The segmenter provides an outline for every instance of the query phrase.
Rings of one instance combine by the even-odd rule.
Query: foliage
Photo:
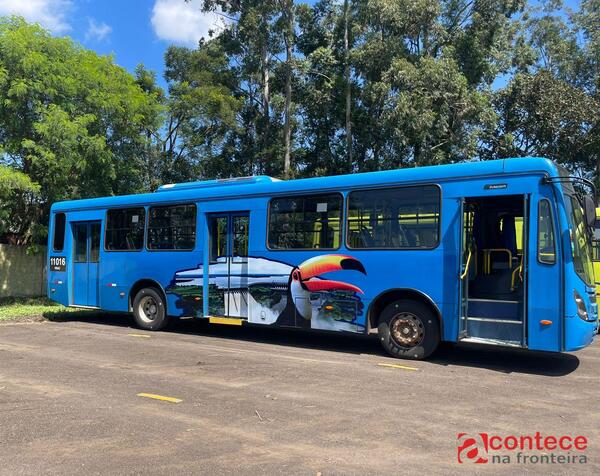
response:
[[[481,154],[484,158],[536,155],[547,157],[560,163],[577,173],[598,181],[600,177],[600,97],[597,92],[600,81],[600,71],[598,67],[598,33],[600,0],[583,1],[579,13],[560,10],[560,2],[542,4],[542,8],[530,8],[524,17],[516,43],[521,46],[516,52],[513,62],[515,70],[507,85],[493,93],[493,101],[500,118],[497,128],[491,133]]]
[[[165,54],[166,92],[157,85],[155,74],[140,65],[132,76],[114,64],[112,59],[86,50],[67,38],[54,38],[46,31],[15,17],[0,20],[0,164],[0,236],[15,235],[24,243],[42,240],[50,204],[55,200],[152,190],[161,183],[220,177],[267,174],[285,178],[343,173],[528,155],[547,156],[580,174],[600,181],[600,0],[583,0],[575,12],[563,7],[560,0],[529,2],[522,0],[320,0],[311,5],[287,0],[203,0],[202,8],[222,16],[225,27],[201,40],[195,49],[171,46]]]
[[[35,229],[36,223],[27,218],[36,212],[36,207],[39,191],[39,186],[31,181],[29,177],[23,173],[8,167],[0,165],[0,236],[10,237],[11,241],[17,244],[21,241],[26,241],[33,235],[37,234]]]
[[[129,73],[114,64],[111,57],[103,57],[82,48],[67,38],[55,38],[37,25],[31,25],[16,16],[0,19],[0,142],[3,152],[0,162],[6,168],[23,173],[36,188],[35,211],[29,215],[21,213],[31,205],[31,193],[13,194],[8,224],[3,216],[2,230],[15,229],[24,241],[40,240],[44,235],[50,204],[58,200],[131,192],[145,189],[140,179],[146,138],[144,132],[150,127],[158,127],[159,109],[156,99],[142,90]],[[23,223],[14,222],[19,215]]]

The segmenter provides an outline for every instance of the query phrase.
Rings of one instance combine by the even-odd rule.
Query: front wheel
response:
[[[380,341],[387,352],[395,357],[417,360],[425,359],[435,351],[440,341],[440,331],[437,319],[428,307],[418,302],[409,300],[397,300],[388,305],[381,314],[378,325],[378,330]]]
[[[163,329],[168,324],[168,317],[166,313],[166,306],[161,292],[155,288],[143,288],[136,295],[133,302],[133,312],[135,320],[138,326],[143,329],[155,331]]]

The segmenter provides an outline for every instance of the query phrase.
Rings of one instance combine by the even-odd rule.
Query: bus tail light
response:
[[[587,321],[588,319],[588,314],[585,303],[583,299],[579,293],[575,290],[574,291],[574,298],[577,308],[577,315],[583,320]]]

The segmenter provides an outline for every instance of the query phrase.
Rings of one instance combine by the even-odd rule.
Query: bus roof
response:
[[[157,192],[140,194],[104,197],[58,202],[51,207],[53,212],[155,204],[188,201],[254,197],[264,195],[275,195],[308,192],[323,192],[372,186],[407,184],[436,181],[440,182],[491,175],[530,173],[553,176],[558,174],[557,166],[547,158],[527,157],[485,161],[471,162],[434,166],[415,167],[392,170],[282,181],[263,176],[252,178],[243,178],[172,184],[160,187]]]

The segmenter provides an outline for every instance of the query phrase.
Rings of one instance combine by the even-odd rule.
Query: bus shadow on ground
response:
[[[291,347],[384,357],[388,357],[375,336],[368,337],[334,332],[306,332],[301,330],[254,326],[237,326],[209,325],[206,320],[194,319],[175,319],[163,332],[179,334],[206,336],[237,341],[279,345]],[[575,355],[543,352],[501,347],[493,347],[476,344],[462,344],[442,343],[438,349],[426,362],[443,366],[457,366],[479,368],[510,374],[517,373],[557,377],[568,375],[579,367],[580,361]],[[116,327],[135,328],[135,322],[130,314],[113,314],[95,311],[77,311],[75,312],[46,312],[43,317],[54,322],[83,322],[96,325],[104,325]]]
[[[580,361],[576,355],[568,354],[542,352],[505,347],[493,347],[477,344],[461,344],[443,343],[428,361],[439,365],[448,366],[453,365],[486,369],[509,374],[514,373],[528,374],[555,377],[565,376],[573,372],[579,367]]]

